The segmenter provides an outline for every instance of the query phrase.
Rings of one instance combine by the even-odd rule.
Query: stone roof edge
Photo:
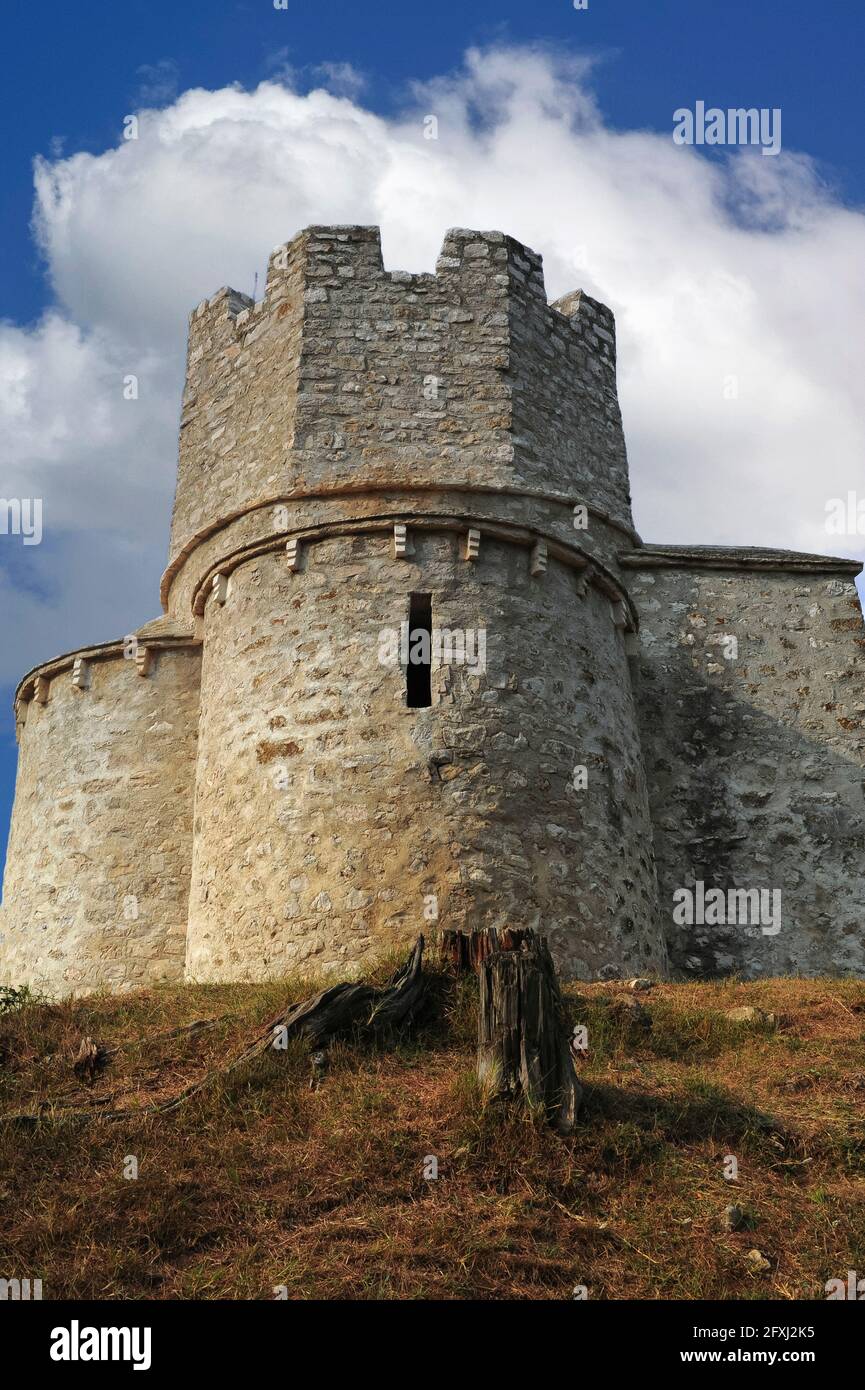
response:
[[[21,697],[22,691],[39,676],[50,678],[72,667],[77,658],[92,661],[104,660],[123,655],[127,638],[120,638],[109,642],[87,646],[64,653],[37,664],[22,676],[15,689],[13,700],[16,704]],[[158,635],[149,635],[146,630],[152,626],[148,623],[129,636],[143,637],[142,645],[158,650],[167,650],[200,645],[200,639],[194,637],[192,629],[185,630],[178,624],[173,632],[165,631]]]
[[[845,574],[854,577],[863,571],[863,562],[854,559],[787,550],[755,547],[664,545],[646,544],[631,551],[620,553],[619,562],[625,568],[708,568],[787,572],[792,571]]]

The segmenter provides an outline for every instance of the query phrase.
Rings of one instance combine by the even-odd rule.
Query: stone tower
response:
[[[253,980],[300,968],[353,972],[423,928],[515,924],[543,929],[565,974],[585,978],[665,972],[668,946],[680,971],[862,969],[861,886],[863,731],[852,713],[841,733],[825,709],[810,725],[816,781],[829,778],[833,800],[814,805],[815,823],[835,836],[803,851],[823,877],[819,891],[803,890],[784,946],[758,931],[677,931],[669,909],[675,887],[721,871],[732,888],[747,874],[793,870],[789,834],[805,826],[807,791],[777,795],[801,754],[798,715],[844,683],[861,699],[863,633],[851,562],[777,552],[643,546],[632,526],[626,453],[616,393],[614,323],[609,309],[579,292],[548,305],[539,256],[501,233],[448,232],[435,275],[385,271],[376,227],[312,227],[272,254],[262,302],[224,289],[192,313],[169,561],[161,589],[165,615],[128,638],[50,661],[24,677],[15,700],[22,746],[0,921],[2,978],[63,992],[130,987],[162,979]],[[832,680],[807,676],[792,638],[765,652],[764,627],[793,615],[789,629],[832,646]],[[718,662],[710,641],[745,614],[758,665]],[[822,894],[849,893],[830,924]],[[764,845],[762,859],[743,844],[751,833]],[[815,697],[790,696],[811,678]]]

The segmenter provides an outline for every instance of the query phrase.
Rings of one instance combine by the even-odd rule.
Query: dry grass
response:
[[[187,987],[55,1004],[35,1002],[0,1017],[0,1112],[41,1111],[45,1119],[33,1128],[0,1128],[0,1276],[42,1278],[45,1298],[268,1299],[283,1284],[291,1298],[567,1298],[583,1283],[592,1298],[821,1298],[825,1281],[865,1265],[865,1060],[862,1055],[865,983],[830,980],[665,985],[643,996],[654,1026],[647,1032],[609,1004],[628,993],[623,985],[581,986],[567,992],[569,1012],[589,1027],[590,1052],[581,1069],[587,1096],[578,1135],[563,1142],[530,1114],[481,1107],[473,1078],[473,984],[436,977],[436,1013],[413,1040],[390,1052],[340,1045],[321,1090],[308,1090],[308,1059],[297,1046],[216,1083],[169,1116],[135,1114],[143,1103],[172,1094],[237,1052],[287,1001],[310,991],[310,982],[288,981],[259,986]],[[118,1050],[93,1089],[77,1084],[70,1064],[83,1034]],[[723,1011],[746,1002],[777,1014],[777,1028],[730,1024]],[[106,1101],[130,1117],[80,1124],[64,1108]],[[723,1208],[734,1201],[747,1210],[748,1227],[732,1234],[722,1229]],[[171,1030],[194,1019],[228,1015],[209,1032],[171,1037]],[[753,1274],[744,1257],[756,1246],[771,1260],[770,1272]],[[730,1153],[739,1161],[739,1181],[725,1181],[722,1164]],[[438,1157],[439,1179],[424,1179],[425,1156]],[[139,1159],[138,1180],[122,1176],[127,1155]]]

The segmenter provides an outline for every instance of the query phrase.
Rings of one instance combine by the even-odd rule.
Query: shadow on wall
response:
[[[663,674],[649,661],[640,667],[640,710],[652,810],[662,918],[673,974],[710,978],[737,972],[746,977],[791,974],[865,974],[865,803],[863,766],[838,748],[811,738],[745,700],[739,684],[725,674],[714,684],[697,668],[690,648],[666,648]],[[762,900],[775,913],[756,924],[675,921],[676,891],[701,883],[708,889],[764,889],[781,896]],[[808,671],[783,673],[803,680],[793,698],[804,706],[812,699]],[[861,720],[848,720],[827,701],[820,706],[823,718],[861,728]],[[692,902],[699,916],[699,889]]]

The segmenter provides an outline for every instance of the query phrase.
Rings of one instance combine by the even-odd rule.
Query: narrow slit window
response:
[[[431,681],[432,607],[430,594],[410,594],[408,627],[409,631],[408,654],[406,669],[406,705],[411,708],[431,707]]]

